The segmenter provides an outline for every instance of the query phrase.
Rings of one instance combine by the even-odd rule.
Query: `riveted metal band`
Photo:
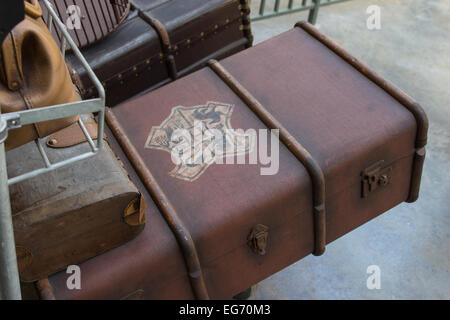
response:
[[[55,297],[50,284],[48,278],[44,278],[35,282],[35,286],[38,293],[40,299],[43,300],[55,300]]]
[[[129,139],[125,133],[119,122],[111,110],[107,108],[105,114],[105,119],[112,132],[130,161],[152,198],[155,202],[175,237],[180,248],[183,254],[191,285],[194,294],[197,299],[205,300],[209,299],[196,247],[191,235],[168,198],[162,189]]]
[[[279,129],[279,137],[282,142],[306,168],[311,178],[313,187],[313,204],[315,248],[313,254],[316,255],[321,255],[325,252],[326,238],[326,222],[325,199],[325,179],[322,169],[311,155],[278,120],[274,118],[272,114],[244,87],[216,60],[210,60],[209,66],[242,100],[259,118],[269,129]]]
[[[242,17],[242,30],[244,34],[244,36],[248,39],[248,43],[246,45],[247,48],[252,46],[254,37],[251,29],[251,25],[250,14],[251,12],[249,0],[240,0],[240,4]]]
[[[138,9],[138,14],[140,18],[141,18],[150,25],[154,28],[158,35],[161,43],[163,53],[168,69],[169,76],[174,80],[178,78],[178,74],[176,65],[175,60],[173,54],[173,47],[171,44],[170,37],[163,23],[156,19],[150,16],[147,12]]]
[[[305,20],[296,24],[295,26],[301,28],[307,32],[364,75],[370,80],[380,87],[410,111],[415,118],[417,125],[417,132],[416,136],[414,161],[409,194],[407,202],[414,202],[418,198],[423,165],[425,154],[425,146],[427,142],[428,123],[428,119],[422,107],[416,101],[390,82],[374,71],[367,65],[350,54],[333,40],[322,33],[316,28]]]

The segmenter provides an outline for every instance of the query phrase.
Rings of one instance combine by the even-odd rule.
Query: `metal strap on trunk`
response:
[[[105,116],[108,125],[142,181],[155,203],[158,207],[167,223],[174,235],[183,254],[190,281],[195,297],[202,300],[208,300],[209,297],[204,280],[198,255],[196,247],[191,235],[168,198],[164,192],[127,136],[116,117],[110,109],[107,109]]]
[[[240,9],[242,17],[242,29],[244,36],[248,39],[248,43],[246,44],[246,48],[248,48],[252,46],[253,42],[253,34],[251,30],[251,23],[250,14],[251,12],[249,0],[240,0]]]
[[[428,119],[422,107],[413,99],[393,84],[374,71],[367,65],[350,54],[337,43],[306,21],[301,21],[294,26],[301,28],[319,41],[373,82],[404,106],[414,115],[417,125],[417,131],[415,145],[415,153],[409,194],[407,202],[413,202],[417,200],[419,193],[422,171],[425,155],[425,148],[427,141]]]
[[[163,23],[157,19],[152,17],[146,12],[138,9],[138,14],[140,18],[141,18],[150,25],[151,25],[158,35],[161,43],[163,57],[160,57],[163,59],[165,56],[165,60],[168,70],[169,76],[174,80],[178,78],[178,74],[175,59],[173,53],[173,48],[171,44],[170,37]]]
[[[315,248],[313,254],[318,256],[323,254],[325,250],[326,240],[326,222],[325,199],[325,180],[323,172],[318,164],[311,155],[278,120],[274,118],[272,114],[244,87],[216,60],[210,60],[209,66],[244,102],[258,117],[269,129],[278,129],[279,133],[280,139],[285,145],[306,168],[311,178],[313,187],[313,200]]]
[[[168,70],[169,76],[174,80],[180,77],[174,56],[177,50],[178,44],[172,45],[169,34],[164,24],[160,21],[152,16],[146,11],[138,7],[136,4],[132,3],[134,9],[136,9],[140,18],[150,25],[151,25],[158,35],[161,43],[163,56],[160,57],[165,60]],[[240,4],[238,8],[240,12],[242,23],[243,24],[239,26],[245,38],[247,38],[246,48],[251,47],[253,42],[253,35],[251,30],[250,9],[249,0],[236,0]],[[219,26],[218,24],[214,26],[213,32],[217,31]],[[207,32],[201,32],[200,34],[202,39]],[[185,39],[186,43],[191,43],[191,39]],[[226,25],[230,22],[228,18],[224,25]]]
[[[39,280],[33,284],[35,287],[40,299],[43,300],[56,300],[48,278],[44,278],[44,279]]]

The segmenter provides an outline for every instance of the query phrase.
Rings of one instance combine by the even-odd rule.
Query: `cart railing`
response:
[[[308,22],[315,24],[320,6],[324,6],[338,3],[343,2],[348,0],[276,0],[250,0],[252,12],[254,12],[251,17],[251,21],[255,21],[272,17],[274,17],[297,12],[309,10]]]
[[[9,185],[19,182],[93,156],[99,153],[103,145],[103,139],[99,138],[95,144],[80,117],[78,122],[92,150],[59,162],[51,163],[43,148],[41,139],[36,140],[37,147],[46,166],[8,179],[6,164],[6,159],[4,143],[8,135],[8,130],[17,129],[24,125],[91,113],[97,113],[98,130],[97,137],[103,137],[104,127],[105,97],[105,92],[100,82],[70,36],[65,26],[61,21],[48,0],[42,0],[51,16],[47,22],[50,30],[53,23],[57,26],[63,36],[61,44],[61,50],[64,54],[67,45],[69,45],[75,55],[80,61],[97,89],[99,97],[98,98],[51,106],[40,108],[4,114],[0,114],[0,299],[21,299],[19,275],[18,271],[9,194]]]

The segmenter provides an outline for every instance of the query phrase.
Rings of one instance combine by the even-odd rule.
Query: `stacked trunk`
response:
[[[52,275],[41,287],[52,288],[52,292],[41,290],[41,295],[61,299],[152,299],[229,298],[311,253],[318,255],[324,253],[327,244],[404,201],[411,202],[417,200],[424,157],[428,123],[424,112],[416,102],[307,23],[300,23],[292,30],[220,62],[210,61],[209,66],[159,89],[120,105],[106,113],[111,147],[121,159],[131,178],[147,201],[147,226],[143,232],[127,244],[82,263],[82,290],[68,290],[66,286],[67,274],[63,272]],[[178,167],[171,161],[171,130],[175,127],[191,130],[193,118],[210,127],[234,129],[279,129],[279,171],[273,175],[261,175],[262,164],[218,164]],[[248,157],[258,150],[243,148]]]

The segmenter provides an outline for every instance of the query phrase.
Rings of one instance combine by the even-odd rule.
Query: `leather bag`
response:
[[[58,47],[41,18],[42,12],[37,0],[30,0],[25,2],[25,19],[10,32],[2,44],[0,56],[0,107],[2,113],[18,112],[24,110],[65,103],[73,102],[79,99],[77,92],[71,80],[70,74]],[[5,143],[6,150],[12,149],[38,138],[44,137],[77,121],[78,117],[69,117],[67,118],[27,125],[9,132],[9,136]]]

